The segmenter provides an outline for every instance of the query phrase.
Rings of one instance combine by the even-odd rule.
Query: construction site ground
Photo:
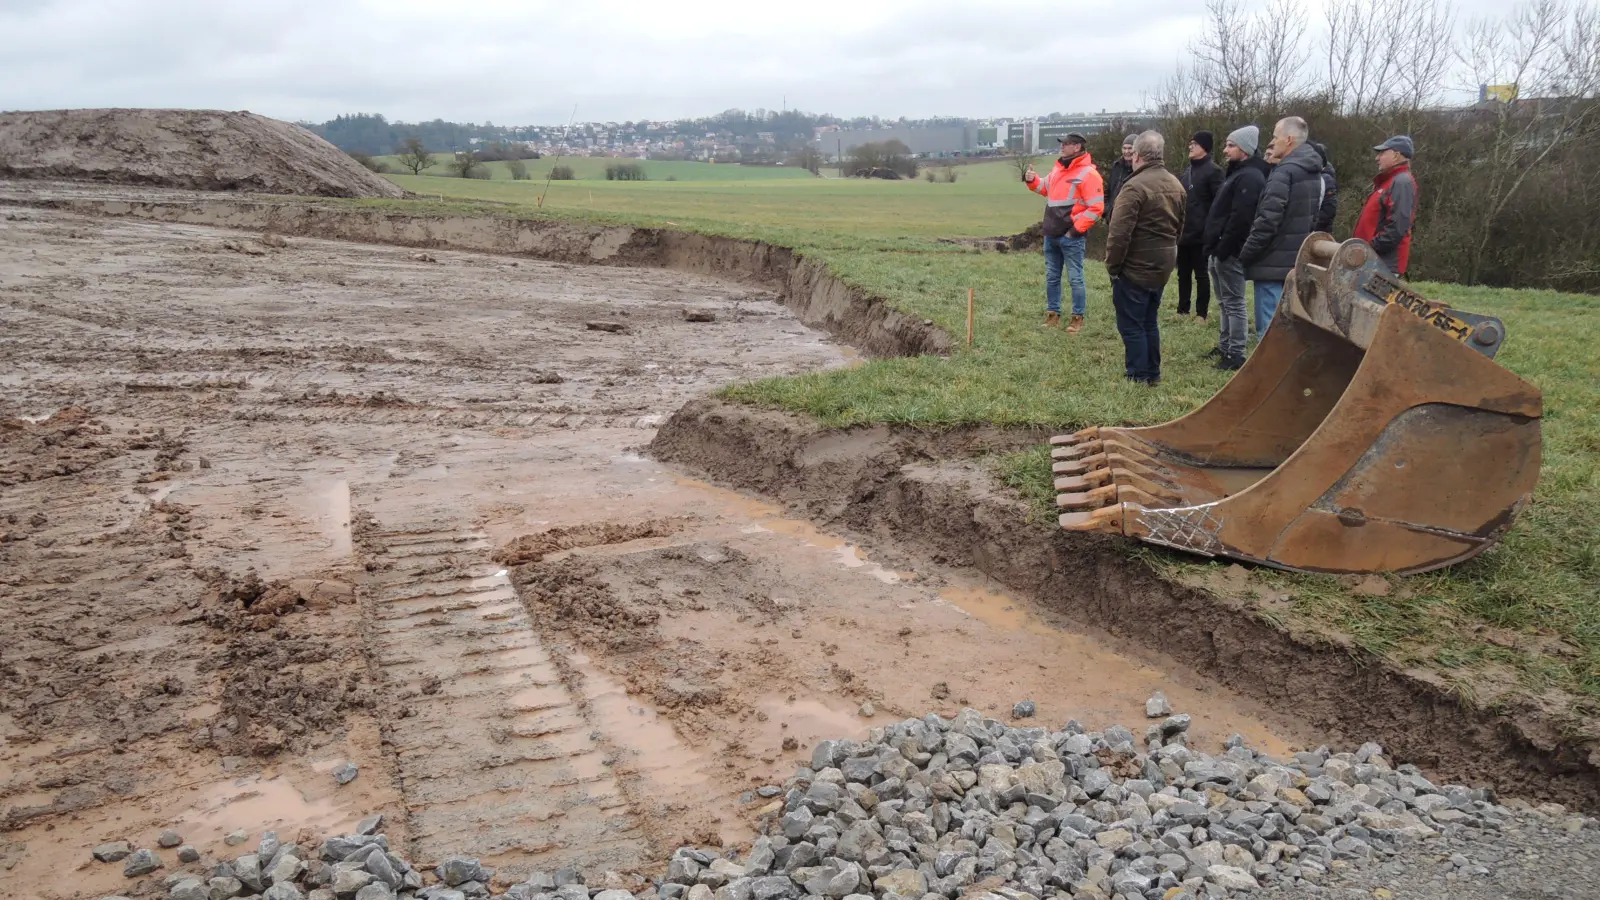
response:
[[[0,874],[11,897],[100,897],[122,886],[121,867],[93,863],[89,848],[115,838],[146,846],[170,826],[210,857],[231,831],[332,834],[377,811],[420,865],[460,852],[509,873],[562,866],[653,872],[678,844],[741,841],[767,801],[749,792],[791,775],[817,739],[856,736],[896,718],[974,707],[996,717],[1031,699],[1044,722],[1136,723],[1154,689],[1194,716],[1193,738],[1212,747],[1236,731],[1268,753],[1320,743],[1318,735],[1174,664],[1065,622],[962,569],[816,527],[763,500],[695,480],[643,452],[674,409],[729,382],[855,364],[854,351],[801,324],[771,292],[690,274],[245,233],[0,204],[0,638]],[[331,772],[349,761],[361,774],[341,787]]]

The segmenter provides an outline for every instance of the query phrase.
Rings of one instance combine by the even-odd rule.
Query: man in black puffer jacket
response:
[[[1254,282],[1256,332],[1259,340],[1271,323],[1283,290],[1283,285],[1292,270],[1301,246],[1314,229],[1323,199],[1322,158],[1309,143],[1308,127],[1301,117],[1287,117],[1276,124],[1270,149],[1277,163],[1267,178],[1250,233],[1239,255],[1249,279]]]
[[[1187,192],[1187,204],[1184,230],[1179,240],[1177,269],[1179,286],[1177,316],[1189,315],[1191,286],[1194,290],[1196,318],[1202,322],[1207,319],[1210,301],[1211,287],[1203,245],[1203,236],[1206,218],[1223,180],[1223,173],[1212,160],[1214,134],[1203,130],[1195,133],[1188,144],[1189,163],[1179,177]]]
[[[1310,143],[1323,160],[1323,167],[1321,175],[1323,184],[1323,196],[1314,230],[1331,234],[1338,207],[1338,200],[1336,171],[1326,146],[1314,141]]]
[[[1243,366],[1247,338],[1246,275],[1238,256],[1250,232],[1269,167],[1257,154],[1260,130],[1254,125],[1246,125],[1229,134],[1222,153],[1227,163],[1226,176],[1207,215],[1203,230],[1203,245],[1220,306],[1218,347],[1207,356],[1218,358],[1217,369],[1236,370]]]

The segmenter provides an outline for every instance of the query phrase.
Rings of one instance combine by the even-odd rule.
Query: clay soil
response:
[[[691,479],[643,453],[658,425],[683,404],[732,380],[851,364],[854,353],[798,322],[771,292],[694,275],[275,236],[0,205],[0,592],[0,876],[6,896],[67,898],[141,892],[88,848],[118,838],[146,847],[168,826],[210,855],[233,829],[307,840],[383,811],[389,835],[424,865],[456,851],[480,857],[507,875],[565,864],[653,873],[680,841],[735,842],[750,835],[765,803],[747,792],[792,773],[821,737],[856,736],[899,717],[972,706],[997,717],[1029,698],[1043,721],[1141,726],[1144,699],[1157,688],[1195,717],[1194,738],[1212,746],[1236,731],[1269,750],[1316,743],[1316,736],[1167,661],[1138,655],[961,570],[813,527],[760,500]],[[346,760],[361,767],[357,781],[339,788],[329,773]]]

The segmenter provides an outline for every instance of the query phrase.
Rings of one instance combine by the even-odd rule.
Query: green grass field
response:
[[[788,166],[747,166],[717,163],[576,157],[545,158],[524,160],[529,175],[542,185],[553,164],[571,168],[576,179],[583,181],[604,181],[606,166],[635,163],[643,167],[650,181],[731,181],[809,179],[815,178],[806,170]],[[421,177],[456,177],[448,166],[453,158],[450,153],[436,153],[437,164],[423,172]],[[512,181],[507,162],[483,163],[490,173],[492,181]],[[389,165],[394,173],[410,174],[395,155],[374,158]]]
[[[399,185],[424,197],[479,200],[523,206],[533,205],[544,192],[546,209],[558,212],[770,239],[793,246],[850,247],[865,239],[882,246],[899,246],[905,238],[978,237],[1015,233],[1037,216],[1035,197],[1015,182],[1015,172],[1001,163],[967,167],[956,184],[930,184],[921,180],[895,181],[819,178],[804,172],[763,168],[744,170],[746,174],[788,172],[788,177],[659,180],[624,182],[586,179],[552,182],[547,189],[544,181],[483,180],[403,175],[389,177]],[[704,170],[734,170],[740,167],[717,164],[644,162],[645,166],[699,167]],[[601,172],[607,160],[580,160]]]
[[[1215,341],[1213,326],[1163,321],[1164,382],[1157,390],[1131,385],[1121,378],[1121,346],[1112,324],[1108,281],[1101,265],[1089,263],[1089,328],[1078,337],[1039,327],[1043,304],[1043,265],[1039,255],[980,252],[938,238],[1000,235],[1019,231],[1037,220],[1041,206],[1004,162],[964,167],[958,183],[871,182],[803,177],[739,181],[557,182],[542,214],[678,227],[780,243],[826,261],[839,276],[913,315],[933,320],[954,334],[964,334],[966,291],[978,293],[977,344],[944,357],[875,360],[856,368],[732,386],[723,393],[739,401],[806,413],[833,427],[887,421],[929,428],[978,423],[1045,425],[1064,432],[1091,424],[1149,424],[1178,416],[1205,401],[1226,379],[1199,358]],[[1498,359],[1545,391],[1544,467],[1536,499],[1499,548],[1469,563],[1427,576],[1396,580],[1389,597],[1359,596],[1340,578],[1257,571],[1250,577],[1259,615],[1292,630],[1340,634],[1399,667],[1436,671],[1464,695],[1486,706],[1531,697],[1572,730],[1596,733],[1592,718],[1600,708],[1600,352],[1600,301],[1586,296],[1421,283],[1420,292],[1459,308],[1501,316],[1510,336]],[[529,217],[542,183],[401,176],[395,182],[454,207],[465,205]],[[1043,519],[1053,503],[1048,451],[1041,448],[994,461],[995,471],[1032,501]],[[1143,547],[1138,555],[1171,577],[1190,579],[1212,564]]]

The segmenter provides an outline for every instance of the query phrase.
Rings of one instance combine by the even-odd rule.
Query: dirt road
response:
[[[658,423],[678,405],[730,381],[850,364],[854,354],[795,320],[771,293],[684,274],[345,243],[0,208],[0,567],[0,877],[15,896],[95,897],[127,888],[119,866],[91,862],[89,847],[120,838],[148,847],[169,826],[209,855],[233,829],[309,839],[379,811],[418,863],[463,852],[511,874],[560,865],[652,872],[678,843],[741,840],[765,801],[746,793],[789,775],[819,738],[857,735],[899,717],[972,706],[997,717],[1029,698],[1043,719],[1138,725],[1149,692],[1163,689],[1207,744],[1238,731],[1266,750],[1312,739],[1214,688],[1118,651],[958,573],[882,549],[882,559],[758,500],[688,479],[640,454]],[[330,773],[346,760],[360,766],[357,780],[339,787]],[[687,322],[684,309],[713,313],[714,322]]]

